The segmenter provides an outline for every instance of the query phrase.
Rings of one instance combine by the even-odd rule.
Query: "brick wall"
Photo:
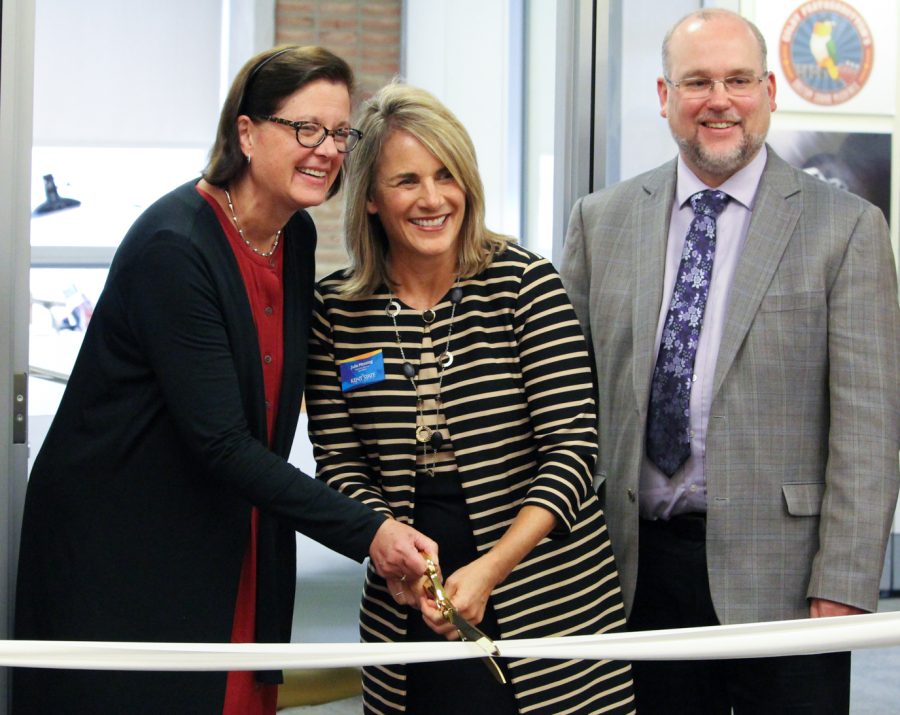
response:
[[[391,80],[400,70],[401,36],[401,0],[276,0],[276,43],[315,44],[322,45],[343,58],[351,65],[356,76],[357,88],[354,105]],[[343,246],[342,223],[343,196],[342,192],[325,204],[309,209],[318,229],[317,276],[321,277],[348,264]]]

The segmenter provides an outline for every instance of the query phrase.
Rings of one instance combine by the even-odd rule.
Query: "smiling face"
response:
[[[423,259],[455,270],[460,232],[466,209],[465,193],[446,167],[417,139],[408,132],[399,129],[391,132],[382,147],[376,167],[372,191],[366,205],[369,214],[377,214],[388,237],[390,260],[395,267],[400,262],[422,263]]]
[[[770,114],[775,108],[775,77],[770,74],[748,96],[736,97],[727,94],[722,83],[716,83],[709,97],[685,98],[678,89],[659,78],[657,84],[662,116],[667,118],[674,138],[678,144],[682,158],[696,175],[709,186],[716,187],[749,163],[763,146],[770,122]],[[672,34],[669,46],[669,78],[676,82],[688,77],[702,77],[717,79],[739,74],[764,75],[762,54],[757,40],[749,26],[739,17],[722,14],[706,20],[691,18],[682,23]]]
[[[246,115],[238,119],[242,150],[250,158],[249,176],[272,210],[291,214],[298,209],[318,205],[326,199],[329,190],[340,170],[345,155],[337,151],[332,137],[327,137],[323,143],[313,148],[302,147],[297,141],[295,129],[264,120],[251,121]],[[350,126],[350,98],[346,85],[325,80],[316,80],[302,87],[279,105],[273,115],[294,121],[315,121],[331,129]]]

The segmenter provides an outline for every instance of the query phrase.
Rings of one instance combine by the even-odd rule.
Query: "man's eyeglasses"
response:
[[[350,153],[362,137],[362,133],[355,128],[343,127],[332,130],[316,122],[300,121],[293,121],[278,117],[267,115],[260,118],[264,120],[288,126],[295,130],[298,143],[307,148],[314,148],[322,144],[328,136],[332,136],[337,150],[342,153]]]
[[[713,79],[705,77],[689,77],[678,81],[674,81],[667,77],[663,77],[665,81],[678,90],[687,98],[703,98],[712,94],[717,83],[722,83],[727,94],[734,96],[747,96],[753,93],[759,83],[768,78],[769,73],[767,72],[760,76],[749,74],[739,74],[726,77],[722,79]]]

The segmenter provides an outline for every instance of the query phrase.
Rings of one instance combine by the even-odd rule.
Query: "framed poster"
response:
[[[897,8],[894,3],[881,0],[793,0],[789,3],[755,2],[752,17],[767,41],[769,69],[775,73],[778,90],[777,98],[780,111],[843,113],[891,116],[895,113],[897,57],[896,40]]]
[[[890,190],[891,168],[891,135],[886,133],[801,131],[789,130],[772,130],[766,140],[778,154],[789,163],[824,181],[863,197],[880,208],[885,216],[886,220],[890,220],[891,196]]]

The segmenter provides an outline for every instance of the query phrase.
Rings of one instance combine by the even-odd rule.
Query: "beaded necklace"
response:
[[[268,251],[261,251],[245,237],[235,212],[231,196],[227,187],[224,191],[229,209],[236,228],[241,238],[250,249],[262,257],[269,258],[274,254],[279,245],[280,237],[282,233],[282,229],[278,229],[274,235],[275,239],[271,249]]]
[[[431,466],[426,468],[427,473],[433,477],[437,459],[437,454],[443,442],[443,437],[438,429],[433,429],[426,424],[423,399],[420,395],[417,380],[418,370],[406,357],[402,344],[396,316],[401,312],[401,305],[391,292],[385,311],[392,320],[395,336],[402,359],[402,372],[411,382],[415,390],[418,422],[415,433],[417,441],[423,445],[425,460],[431,447]],[[445,350],[437,359],[438,373],[437,392],[435,396],[434,423],[437,427],[439,420],[439,406],[444,371],[453,364],[454,358],[450,348],[456,309],[462,298],[462,289],[458,286],[459,278],[457,278],[457,285],[450,291],[451,312]],[[432,307],[422,312],[422,318],[427,327],[435,321],[437,315]]]

